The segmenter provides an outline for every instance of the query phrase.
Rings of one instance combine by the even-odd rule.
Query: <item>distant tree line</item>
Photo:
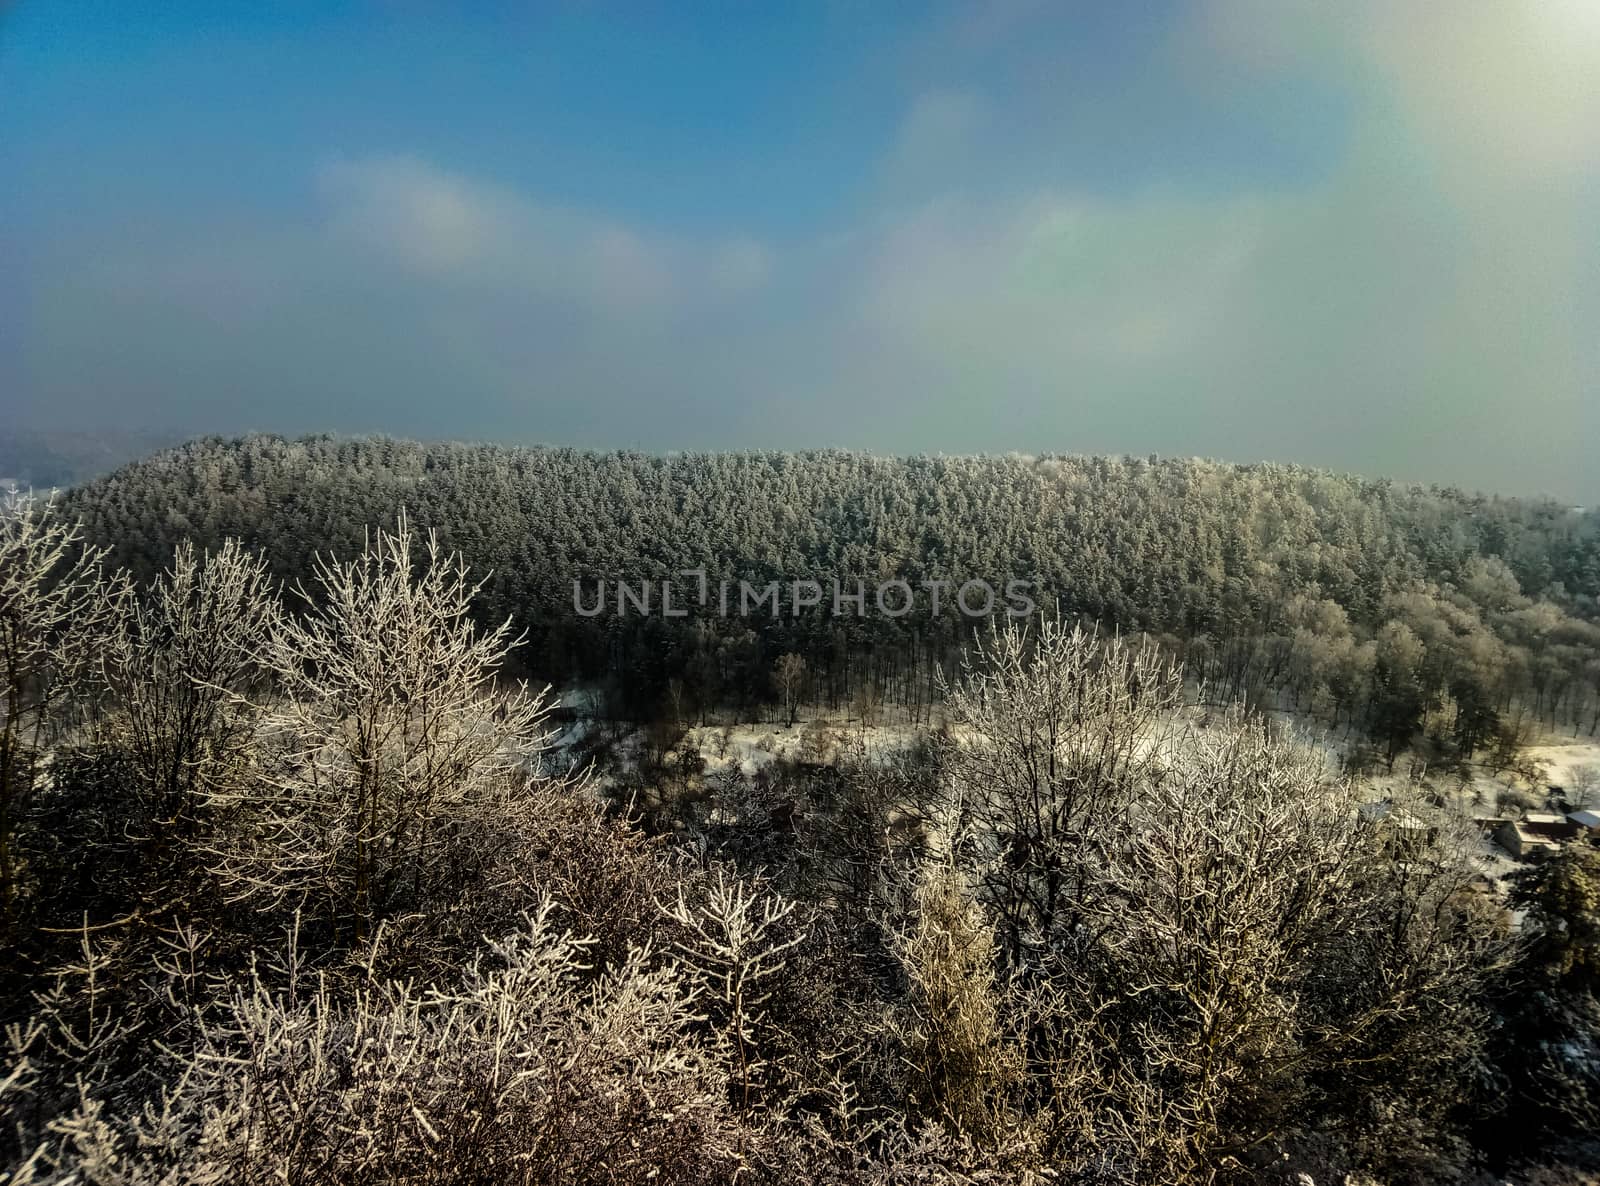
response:
[[[360,549],[367,523],[389,521],[402,507],[488,578],[477,607],[485,622],[515,615],[531,632],[520,662],[535,679],[604,688],[606,710],[631,719],[793,710],[806,704],[837,712],[865,701],[923,718],[941,672],[956,665],[978,625],[947,602],[940,616],[717,616],[691,604],[687,618],[576,614],[572,585],[663,579],[701,568],[713,582],[938,580],[1026,578],[1062,616],[1156,639],[1215,699],[1288,706],[1370,739],[1383,760],[1418,741],[1451,758],[1504,749],[1534,725],[1600,731],[1600,516],[1544,500],[1510,499],[1278,465],[1243,466],[1188,459],[1045,456],[888,458],[846,451],[649,455],[395,440],[257,437],[193,441],[68,493],[62,510],[140,579],[163,568],[182,538],[213,547],[229,536],[263,552],[277,577],[306,573],[317,555]],[[799,660],[776,677],[785,655]]]

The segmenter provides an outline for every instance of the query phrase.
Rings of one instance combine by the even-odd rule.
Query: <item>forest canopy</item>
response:
[[[394,440],[258,437],[199,440],[155,455],[65,495],[61,509],[140,580],[164,568],[181,538],[212,548],[229,536],[263,552],[275,576],[297,578],[321,555],[359,551],[369,524],[390,521],[402,507],[488,579],[475,606],[485,623],[513,616],[530,631],[518,660],[530,676],[564,687],[592,683],[609,688],[614,711],[639,719],[658,714],[670,697],[701,718],[721,707],[747,711],[771,700],[774,663],[792,653],[805,662],[804,700],[836,709],[862,694],[912,711],[936,698],[936,672],[955,661],[975,626],[953,610],[892,620],[815,615],[723,620],[692,610],[685,620],[585,618],[574,611],[573,581],[664,579],[686,569],[705,569],[711,580],[954,579],[1032,580],[1040,603],[1113,630],[1155,636],[1219,697],[1288,704],[1335,725],[1363,727],[1391,753],[1429,728],[1468,755],[1491,742],[1509,714],[1593,733],[1600,721],[1600,514],[1541,500],[1507,498],[1273,464],[1233,465],[1194,459],[1059,456],[881,457],[852,451],[647,454]]]

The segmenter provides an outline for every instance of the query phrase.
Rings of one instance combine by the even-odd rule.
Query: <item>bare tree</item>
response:
[[[1446,823],[1423,821],[1421,804],[1393,808],[1378,825],[1365,820],[1354,787],[1328,779],[1322,754],[1271,738],[1262,723],[1236,716],[1215,730],[1185,734],[1138,789],[1121,839],[1105,847],[1103,892],[1092,896],[1088,923],[1093,942],[1078,953],[1091,978],[1084,997],[1112,1006],[1098,1018],[1114,1034],[1112,1048],[1135,1052],[1129,1066],[1116,1070],[1110,1089],[1115,1096],[1136,1081],[1164,1176],[1193,1181],[1277,1134],[1305,1102],[1296,1085],[1302,1075],[1361,1074],[1370,1077],[1442,1016],[1469,1027],[1473,1015],[1458,1012],[1492,964],[1490,913],[1451,903],[1466,887],[1467,865],[1427,838]],[[1399,859],[1411,865],[1399,885],[1388,874]]]
[[[767,1068],[760,1049],[764,1010],[773,980],[785,971],[785,956],[803,940],[803,933],[783,935],[783,925],[793,912],[795,904],[719,871],[703,888],[703,900],[692,904],[681,886],[676,901],[662,906],[668,917],[682,928],[685,936],[677,952],[701,988],[702,999],[715,1008],[720,1031],[733,1053],[733,1089],[741,1110],[749,1110]]]
[[[354,997],[342,997],[309,975],[292,945],[270,980],[260,968],[197,1020],[201,1031],[192,1051],[174,1060],[157,1103],[123,1116],[87,1090],[15,1182],[115,1181],[140,1186],[179,1181],[223,1184],[478,1181],[516,1183],[731,1181],[738,1177],[742,1132],[721,1090],[718,1055],[695,1031],[694,997],[680,970],[635,950],[620,967],[585,984],[585,942],[557,929],[545,904],[469,964],[458,986],[427,992],[409,982],[377,979]]]
[[[51,502],[12,492],[0,501],[0,692],[0,894],[0,925],[8,924],[14,914],[20,874],[15,833],[38,779],[41,754],[54,737],[70,694],[92,676],[97,643],[128,591],[123,574],[108,577],[101,572],[105,550],[82,546],[80,526],[60,520]]]
[[[451,874],[450,857],[464,853],[463,834],[482,828],[513,828],[524,797],[519,791],[549,739],[545,693],[492,687],[493,676],[515,644],[509,622],[481,633],[468,616],[475,591],[461,558],[443,554],[432,532],[422,544],[423,564],[412,562],[418,542],[403,513],[394,532],[378,531],[359,560],[317,562],[315,595],[303,591],[305,613],[277,621],[263,655],[278,690],[263,708],[263,735],[275,754],[257,787],[213,793],[212,804],[235,815],[235,826],[218,830],[217,866],[233,898],[315,903],[336,924],[364,937],[376,912],[403,896],[420,900]]]
[[[787,724],[792,727],[796,722],[804,690],[807,668],[804,658],[797,654],[789,653],[779,657],[774,666],[773,680],[780,697],[780,701],[787,715]]]
[[[948,747],[957,815],[951,848],[1011,946],[1013,1030],[1027,1035],[1027,1071],[1052,1163],[1104,1180],[1203,1182],[1301,1128],[1309,1114],[1383,1115],[1394,1137],[1422,1111],[1448,1109],[1488,1030],[1479,1000],[1505,949],[1496,910],[1471,889],[1468,837],[1453,820],[1417,801],[1366,813],[1353,786],[1330,778],[1322,754],[1236,712],[1208,728],[1175,726],[1170,715],[1179,685],[1175,671],[1079,632],[1050,629],[1030,655],[1019,632],[1001,633],[985,648],[993,669],[973,672],[951,696],[956,736]]]
[[[864,730],[875,727],[881,714],[882,706],[881,692],[875,680],[869,674],[858,689],[853,699],[853,708]]]
[[[101,657],[102,669],[119,706],[125,744],[136,765],[153,826],[193,834],[199,801],[207,793],[223,794],[241,782],[241,769],[251,759],[254,717],[247,698],[262,691],[259,657],[281,615],[264,559],[247,553],[230,539],[214,554],[199,554],[187,540],[177,547],[171,567],[114,623]]]
[[[1600,789],[1600,767],[1592,764],[1584,764],[1573,767],[1569,772],[1568,780],[1570,784],[1571,801],[1574,808],[1580,809],[1589,807],[1597,789]]]
[[[943,684],[951,728],[945,756],[953,808],[952,823],[983,900],[995,911],[1005,953],[1013,964],[1073,923],[1091,886],[1092,845],[1102,840],[1102,828],[1121,810],[1143,773],[1159,754],[1181,696],[1182,673],[1147,644],[1135,650],[1116,638],[1104,640],[1082,629],[1047,620],[1035,635],[1014,624],[990,630],[954,687]]]

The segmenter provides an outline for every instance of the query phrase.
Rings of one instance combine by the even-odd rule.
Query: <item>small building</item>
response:
[[[1519,820],[1508,820],[1494,831],[1494,839],[1513,856],[1524,861],[1538,860],[1559,851],[1562,845],[1578,834],[1580,826],[1563,815],[1552,813],[1528,813]]]
[[[1568,813],[1566,818],[1588,833],[1600,828],[1600,813],[1589,809],[1584,809]]]
[[[1576,833],[1574,825],[1565,815],[1558,813],[1549,813],[1531,812],[1524,815],[1519,822],[1523,827],[1541,835],[1547,835],[1553,839],[1563,840],[1572,838]]]

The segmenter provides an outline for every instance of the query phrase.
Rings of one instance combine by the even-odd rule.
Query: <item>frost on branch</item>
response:
[[[509,622],[481,632],[469,617],[475,591],[460,557],[443,553],[434,534],[419,542],[403,514],[394,532],[379,530],[353,562],[319,559],[302,613],[276,621],[261,655],[276,684],[272,696],[261,705],[267,759],[263,776],[250,788],[211,796],[211,807],[231,819],[216,842],[215,861],[229,896],[236,901],[300,907],[359,939],[379,915],[447,896],[474,873],[497,839],[517,831],[526,785],[546,740],[547,699],[523,686],[495,688],[493,678],[516,642]]]
[[[8,931],[16,915],[24,867],[16,835],[39,779],[39,767],[46,748],[60,739],[75,696],[88,701],[95,690],[91,681],[96,647],[108,623],[117,617],[129,590],[123,574],[107,577],[101,570],[106,550],[83,546],[81,526],[61,520],[52,502],[13,492],[0,494],[0,937]]]
[[[272,978],[295,988],[277,989],[258,973],[239,986],[204,1021],[193,1050],[175,1061],[159,1102],[119,1124],[92,1095],[56,1125],[57,1146],[37,1157],[36,1164],[71,1165],[89,1181],[224,1183],[411,1181],[458,1181],[465,1166],[474,1180],[499,1182],[696,1181],[725,1178],[739,1157],[736,1124],[718,1084],[716,1053],[695,1035],[695,993],[672,966],[655,966],[643,950],[597,981],[585,981],[585,943],[553,928],[547,903],[528,917],[522,929],[495,942],[467,968],[458,987],[423,991],[404,981],[380,981],[346,998],[292,966]]]

